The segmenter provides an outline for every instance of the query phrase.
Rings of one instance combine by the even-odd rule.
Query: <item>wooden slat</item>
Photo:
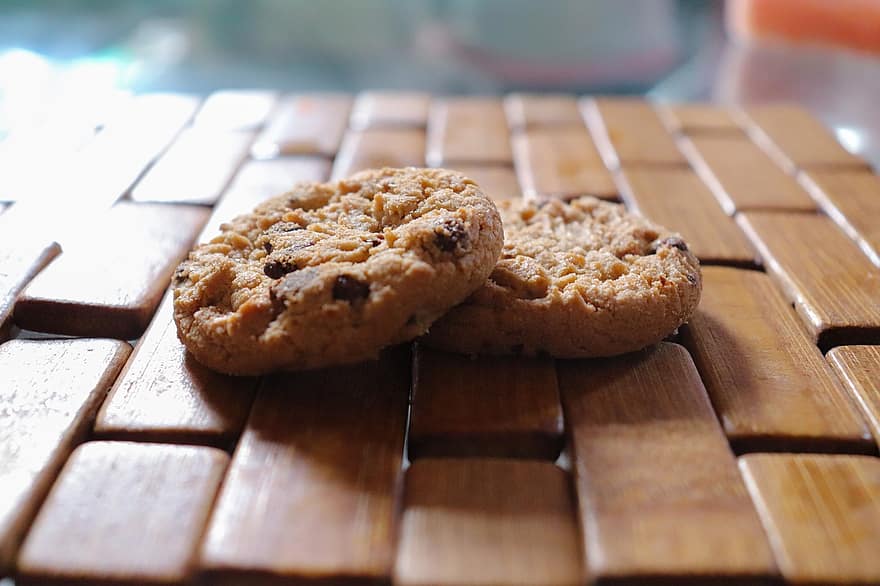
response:
[[[699,308],[686,327],[682,339],[692,354],[726,433],[736,451],[848,451],[870,453],[875,449],[867,428],[856,407],[800,324],[796,315],[768,277],[763,273],[719,267],[703,267],[703,292]]]
[[[260,389],[244,434],[238,446],[204,542],[201,559],[211,584],[255,584],[323,580],[336,584],[348,581],[388,580],[393,560],[393,512],[401,465],[409,385],[409,358],[392,351],[381,361],[356,366],[268,377]]]
[[[581,101],[581,107],[584,118],[595,140],[607,167],[615,170],[622,165],[686,165],[686,161],[669,132],[664,126],[652,105],[644,100],[633,98],[598,98]]]
[[[878,444],[880,446],[880,346],[841,346],[828,351],[827,359],[849,389],[853,397],[860,406]]]
[[[509,132],[501,100],[497,98],[485,97],[460,97],[456,98],[435,99],[432,103],[428,126],[427,162],[429,166],[438,167],[444,166],[453,168],[459,163],[510,165],[512,161]]]
[[[880,459],[862,456],[795,455],[753,454],[740,458],[740,467],[770,539],[779,568],[787,584],[880,584],[880,507]]]
[[[670,131],[685,134],[704,133],[738,133],[742,132],[730,108],[719,105],[700,103],[679,103],[677,104],[662,104],[657,106],[658,113]]]
[[[606,199],[617,199],[618,190],[610,173],[605,166],[586,127],[581,125],[552,128],[529,129],[513,137],[513,149],[516,169],[526,197],[537,199],[558,198],[569,198],[582,195],[591,195]]]
[[[455,169],[477,182],[483,191],[491,198],[496,201],[511,199],[518,199],[523,196],[521,187],[515,172],[511,167],[486,165],[456,164]]]
[[[420,347],[417,352],[414,369],[413,404],[408,443],[409,458],[432,457],[499,457],[556,459],[562,446],[562,416],[554,362],[548,359],[517,357],[481,357],[477,360]]]
[[[727,213],[733,215],[736,211],[749,210],[778,210],[811,212],[816,210],[816,204],[793,176],[787,174],[748,138],[743,135],[697,135],[682,140],[681,145],[698,174],[707,184],[721,203]]]
[[[246,156],[254,135],[246,131],[211,131],[192,129],[183,132],[169,149],[132,190],[131,198],[136,201],[190,203],[211,205],[215,203]]]
[[[585,540],[587,566],[595,579],[625,581],[640,584],[649,577],[678,584],[689,580],[728,579],[752,579],[774,574],[773,560],[757,516],[737,471],[735,459],[717,422],[697,372],[686,350],[676,344],[662,343],[645,351],[601,361],[567,361],[558,363],[560,384],[572,451],[575,482]]]
[[[513,93],[507,95],[504,100],[504,106],[510,128],[515,130],[538,127],[562,125],[569,126],[582,126],[583,122],[578,107],[576,98],[572,95],[566,94],[543,94]]]
[[[548,585],[581,585],[584,581],[579,539],[569,481],[565,472],[549,463],[523,462],[499,460],[444,460],[421,460],[408,468],[394,583],[401,586],[485,584],[533,586]]]
[[[203,367],[190,356],[177,338],[172,312],[172,296],[167,294],[150,327],[142,338],[99,412],[94,431],[101,438],[177,443],[192,443],[231,447],[243,428],[249,411],[257,381],[253,378],[224,376]]]
[[[10,570],[19,543],[56,475],[74,446],[85,437],[103,398],[129,354],[130,348],[126,343],[106,340],[66,340],[34,341],[14,340],[0,346],[0,443],[4,447],[0,451],[0,576]]]
[[[801,173],[799,177],[806,188],[823,209],[859,246],[875,265],[880,266],[880,177],[868,171],[812,170]]]
[[[880,341],[880,270],[825,216],[809,214],[779,214],[750,212],[738,215],[738,221],[757,248],[770,274],[795,306],[817,343],[824,348],[841,344]]]
[[[244,164],[213,210],[197,241],[204,242],[218,234],[221,224],[232,219],[237,215],[247,213],[268,198],[283,194],[292,188],[295,183],[306,181],[324,181],[328,179],[330,170],[330,162],[322,157],[284,157],[270,160],[249,161]]]
[[[376,128],[360,131],[350,131],[346,134],[330,175],[334,179],[341,179],[349,176],[358,171],[386,167],[406,167],[410,166],[423,167],[425,159],[425,131],[420,129],[396,128]]]
[[[23,545],[18,561],[18,583],[23,584],[178,584],[191,577],[198,545],[229,458],[224,452],[212,448],[117,442],[95,442],[85,444],[74,451],[48,496]]]
[[[387,91],[367,91],[359,94],[356,99],[352,110],[350,124],[351,128],[360,130],[369,128],[384,127],[412,127],[424,129],[426,127],[430,102],[430,94],[421,92]]]
[[[18,295],[33,278],[62,251],[56,242],[42,242],[38,239],[31,239],[21,238],[19,234],[5,230],[6,226],[0,225],[0,272],[0,341],[4,340],[8,334],[11,324],[10,318]]]
[[[623,167],[619,183],[622,198],[630,209],[672,230],[681,233],[691,250],[703,263],[732,265],[748,267],[756,264],[756,255],[748,240],[733,220],[725,214],[719,203],[698,176],[691,169],[674,167]]]
[[[172,142],[197,109],[200,101],[192,96],[174,94],[145,94],[134,98],[130,107],[123,110],[118,118],[112,119],[81,154],[75,164],[77,170],[73,177],[66,179],[65,194],[76,193],[76,197],[67,197],[77,208],[78,214],[83,214],[86,201],[108,206],[126,193],[148,167]]]
[[[352,100],[349,95],[330,93],[328,94],[304,94],[288,96],[282,99],[264,131],[258,136],[251,150],[255,158],[268,158],[287,155],[319,155],[333,158],[335,156],[348,123]]]
[[[254,130],[264,125],[277,103],[279,96],[277,92],[262,90],[222,90],[210,94],[203,103],[193,122],[193,126],[202,129],[209,129],[217,131]]]
[[[164,151],[197,109],[200,100],[191,96],[175,94],[145,94],[133,98],[115,114],[107,117],[101,130],[79,151],[60,158],[53,164],[51,160],[38,159],[27,167],[44,169],[42,173],[29,172],[26,192],[20,194],[18,207],[24,203],[33,204],[42,216],[42,223],[51,222],[56,218],[84,217],[110,206],[127,192],[151,162]],[[51,207],[53,214],[46,214],[45,210]]]
[[[827,128],[807,110],[795,104],[765,104],[744,108],[740,114],[741,122],[759,145],[789,173],[793,173],[798,169],[812,169],[825,167],[842,168],[864,168],[868,165],[863,159],[849,152],[836,140],[831,131]]]
[[[97,222],[93,229],[82,234],[81,238],[67,246],[62,256],[35,278],[20,297],[15,307],[14,319],[20,327],[38,331],[75,335],[134,339],[144,332],[169,282],[171,274],[179,261],[187,252],[194,237],[205,221],[208,212],[205,208],[175,205],[119,204]]]
[[[50,179],[47,174],[35,173],[35,169],[52,169],[53,173],[68,166],[97,136],[96,129],[103,127],[113,114],[131,102],[131,98],[121,92],[100,91],[92,95],[93,99],[83,99],[83,94],[76,95],[75,91],[40,92],[40,100],[13,98],[8,93],[4,103],[4,118],[0,135],[0,200],[11,201],[23,201],[40,194],[42,180]]]

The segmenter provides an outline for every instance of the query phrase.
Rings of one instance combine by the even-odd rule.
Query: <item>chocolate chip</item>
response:
[[[273,250],[273,246],[270,241],[266,241],[263,246],[265,251],[270,254]]]
[[[270,287],[269,291],[269,295],[272,306],[273,312],[276,316],[282,312],[286,308],[286,304],[283,297],[279,295],[279,291],[276,291],[276,287]]]
[[[365,299],[369,296],[370,290],[370,285],[350,276],[341,275],[336,278],[333,288],[332,293],[333,298],[337,300],[344,300],[351,303]]]
[[[173,280],[175,285],[180,285],[184,283],[189,277],[188,271],[181,266],[177,268],[174,274]]]
[[[294,264],[284,260],[270,259],[263,265],[263,271],[265,275],[273,279],[277,279],[297,270],[298,267]]]
[[[297,294],[301,290],[320,277],[318,269],[314,267],[306,267],[304,269],[288,274],[282,279],[273,284],[270,290],[270,294],[279,299],[285,299]]]
[[[684,251],[688,250],[687,244],[679,237],[667,237],[654,242],[651,247],[651,252],[656,253],[658,249],[662,246],[674,248]]]
[[[688,273],[690,274],[687,274],[687,279],[691,285],[696,285],[697,283],[697,279],[696,275],[692,274]]]
[[[435,226],[435,244],[442,252],[452,252],[458,248],[466,248],[468,239],[468,235],[461,220],[455,219],[447,219]]]
[[[376,247],[380,245],[382,241],[378,238],[372,238],[370,241],[372,247]]]

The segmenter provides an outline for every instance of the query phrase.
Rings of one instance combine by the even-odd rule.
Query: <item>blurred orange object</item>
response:
[[[732,36],[748,39],[762,38],[809,44],[836,45],[869,52],[880,53],[880,0],[726,0],[726,18],[728,30]]]

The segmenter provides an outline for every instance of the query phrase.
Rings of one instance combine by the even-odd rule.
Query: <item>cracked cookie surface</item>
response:
[[[505,241],[500,259],[485,284],[460,305],[451,310],[433,325],[423,342],[438,348],[465,353],[548,355],[561,358],[601,357],[633,351],[662,340],[687,320],[698,305],[702,283],[698,262],[680,236],[629,212],[621,205],[604,202],[591,197],[580,197],[568,203],[554,200],[540,205],[523,201],[505,201],[498,204],[505,230]]]
[[[483,284],[498,259],[503,240],[501,221],[495,206],[473,181],[458,173],[439,169],[406,168],[366,171],[339,182],[298,184],[290,192],[269,200],[222,226],[220,235],[194,249],[177,270],[174,280],[174,314],[179,338],[198,361],[217,371],[233,374],[256,374],[278,370],[296,370],[356,362],[376,357],[381,348],[413,339],[426,331],[429,325]]]

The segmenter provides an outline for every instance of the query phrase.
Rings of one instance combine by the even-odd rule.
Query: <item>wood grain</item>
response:
[[[193,121],[193,126],[200,129],[209,129],[217,131],[228,131],[255,130],[263,126],[278,103],[279,97],[278,92],[263,90],[220,90],[210,94],[202,104]]]
[[[455,98],[435,99],[432,103],[428,124],[427,164],[434,167],[453,166],[459,163],[510,165],[512,161],[509,132],[501,99],[492,97],[459,97]]]
[[[331,178],[340,179],[347,177],[358,171],[386,167],[424,166],[425,156],[425,130],[413,128],[374,128],[366,130],[347,132],[333,166]]]
[[[336,154],[348,123],[352,102],[351,96],[336,93],[288,95],[282,98],[262,133],[256,139],[250,151],[255,158],[263,159],[291,155],[318,155],[333,158]]]
[[[811,170],[799,173],[799,178],[805,187],[822,208],[850,238],[854,240],[875,265],[880,266],[880,177],[868,171],[818,170]]]
[[[880,346],[841,346],[830,350],[826,356],[828,361],[851,392],[852,396],[861,408],[867,422],[872,430],[875,441],[880,445]]]
[[[834,451],[871,453],[875,448],[858,410],[804,330],[796,315],[768,277],[763,273],[719,267],[703,267],[703,293],[699,307],[683,332],[682,339],[692,354],[722,425],[736,451]]]
[[[618,190],[610,173],[605,167],[588,130],[582,125],[574,126],[530,129],[513,136],[513,150],[516,169],[525,197],[536,199],[559,198],[570,198],[574,196],[587,195],[613,200],[617,199]]]
[[[846,150],[836,139],[828,128],[808,111],[799,105],[788,103],[771,103],[747,107],[738,112],[741,123],[757,143],[781,166],[789,173],[793,174],[797,169],[836,168],[867,168],[867,162]]]
[[[664,126],[653,106],[644,100],[635,98],[597,98],[582,100],[581,107],[583,116],[594,138],[607,168],[616,169],[623,165],[687,165],[686,161],[668,130]]]
[[[576,98],[569,94],[552,94],[513,93],[505,95],[504,106],[509,126],[513,130],[520,130],[530,128],[549,126],[582,126],[583,122],[578,107]]]
[[[229,458],[224,452],[212,448],[117,442],[91,442],[74,451],[48,496],[23,545],[18,561],[18,583],[25,584],[178,584],[191,578],[198,545]]]
[[[231,220],[238,215],[250,212],[259,204],[270,198],[287,192],[298,182],[327,181],[330,171],[330,162],[324,157],[284,157],[270,160],[252,160],[244,163],[230,185],[214,208],[197,241],[204,242],[209,240],[218,233],[222,224]]]
[[[794,305],[816,342],[824,348],[842,344],[880,342],[880,270],[825,216],[806,214],[779,214],[750,212],[739,215],[737,219],[758,250],[769,273]]]
[[[696,135],[682,140],[681,145],[696,171],[713,192],[728,214],[733,215],[736,211],[749,210],[778,210],[811,212],[816,210],[816,204],[793,176],[787,174],[745,135]]]
[[[730,108],[720,105],[701,103],[678,103],[674,104],[657,104],[657,111],[664,123],[671,132],[686,134],[705,133],[732,133],[736,134],[742,132]]]
[[[443,586],[479,584],[536,586],[545,585],[578,585],[584,582],[580,544],[569,480],[565,472],[549,463],[481,459],[467,460],[421,460],[408,468],[394,583],[401,586]]]
[[[10,571],[17,548],[34,515],[71,450],[86,436],[102,400],[130,352],[130,347],[122,342],[103,340],[62,340],[40,341],[12,340],[0,346],[0,444],[0,575]]]
[[[195,129],[189,129],[182,132],[177,139],[130,192],[131,199],[140,202],[169,202],[214,205],[245,158],[254,136],[249,131],[219,131]]]
[[[734,220],[725,214],[719,203],[698,176],[691,169],[674,167],[637,167],[624,166],[618,177],[621,195],[628,208],[682,235],[693,253],[705,264],[721,264],[745,267],[755,266],[758,256]]]
[[[735,459],[717,422],[700,378],[686,350],[676,344],[662,343],[645,351],[600,361],[566,361],[558,363],[560,385],[573,459],[573,468],[588,567],[594,579],[642,584],[647,579],[664,579],[671,583],[714,579],[751,580],[775,574],[773,560],[757,516],[737,470]]]
[[[497,201],[523,198],[521,186],[514,170],[505,166],[455,164],[455,170],[476,181],[483,191],[492,199]]]
[[[352,129],[360,130],[381,127],[411,127],[426,128],[431,96],[423,92],[399,91],[366,91],[359,94],[355,100],[351,115],[350,125]]]
[[[326,580],[333,584],[387,580],[392,569],[395,499],[401,467],[409,385],[409,357],[393,351],[380,361],[349,367],[274,376],[264,379],[244,434],[238,446],[203,545],[202,563],[211,584],[267,584]]]
[[[740,458],[740,468],[763,521],[779,567],[787,584],[880,584],[880,517],[880,459],[862,456],[796,455],[754,454]]]
[[[408,443],[408,454],[411,459],[425,457],[492,457],[556,459],[562,446],[562,416],[554,362],[548,359],[520,357],[481,357],[477,359],[418,347],[414,364],[413,403]]]
[[[0,290],[0,343],[7,338],[11,323],[11,317],[16,300],[21,292],[32,279],[61,252],[60,246],[54,242],[45,242],[38,238],[20,238],[18,234],[14,234],[3,230],[0,234]]]
[[[113,386],[97,417],[95,433],[99,438],[175,443],[195,443],[231,448],[242,430],[248,415],[257,382],[256,378],[227,376],[216,373],[202,366],[189,355],[177,337],[172,314],[172,297],[167,293],[149,328],[139,342],[131,358]]]
[[[72,335],[132,339],[141,335],[146,328],[169,283],[171,275],[178,262],[186,255],[193,239],[206,220],[208,211],[199,207],[176,205],[122,203],[117,205],[96,223],[94,230],[83,233],[81,238],[70,244],[59,258],[33,280],[16,303],[13,317],[18,325],[31,330]]]

